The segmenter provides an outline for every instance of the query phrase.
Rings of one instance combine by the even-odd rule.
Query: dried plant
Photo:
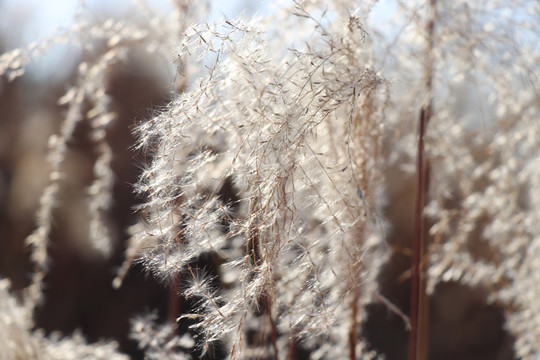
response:
[[[63,340],[32,329],[32,311],[42,299],[48,258],[48,239],[53,226],[53,212],[65,176],[63,167],[69,143],[79,123],[88,122],[96,156],[88,206],[88,228],[94,249],[109,257],[114,251],[114,238],[107,222],[114,180],[111,164],[114,155],[106,135],[115,116],[108,84],[111,68],[126,59],[129,48],[141,47],[157,57],[176,58],[177,73],[170,101],[136,126],[135,152],[144,160],[136,188],[139,222],[131,227],[124,261],[112,285],[119,289],[134,263],[165,284],[185,304],[180,313],[170,310],[178,324],[159,324],[158,316],[146,315],[133,320],[131,336],[149,358],[312,359],[371,359],[385,353],[370,342],[370,307],[380,303],[391,316],[399,315],[402,330],[411,325],[415,335],[411,358],[427,358],[430,340],[428,295],[434,303],[438,286],[453,282],[484,290],[490,295],[481,301],[503,308],[515,358],[535,359],[540,351],[536,341],[540,325],[533,315],[538,308],[537,261],[538,158],[540,54],[537,47],[540,7],[533,1],[438,2],[396,1],[384,9],[393,14],[389,27],[380,20],[380,3],[298,1],[255,16],[219,20],[211,24],[197,22],[203,12],[179,0],[171,17],[154,12],[144,1],[138,7],[152,16],[145,22],[110,20],[93,25],[80,19],[72,29],[23,50],[14,50],[0,56],[0,74],[11,80],[23,75],[27,63],[54,43],[65,41],[77,44],[93,55],[80,62],[73,87],[59,100],[68,109],[59,134],[49,138],[50,177],[37,210],[37,228],[28,238],[36,271],[21,304],[16,301],[4,280],[0,284],[0,328],[14,335],[2,340],[6,349],[20,348],[20,355],[10,352],[7,358],[35,358],[37,345],[57,352],[72,345],[78,352],[122,357],[111,344],[86,345],[79,335]],[[412,320],[407,319],[407,308],[386,297],[384,270],[400,248],[411,249],[410,234],[397,241],[399,225],[386,217],[405,200],[395,195],[413,178],[417,148],[427,170],[418,173],[417,235],[427,241],[415,250],[416,265],[400,278],[413,277]],[[413,204],[399,217],[412,225]],[[421,114],[425,126],[418,137],[416,123]]]

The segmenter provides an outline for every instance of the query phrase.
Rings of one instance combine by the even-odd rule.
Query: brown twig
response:
[[[296,358],[297,342],[296,335],[293,329],[291,329],[291,333],[290,340],[289,349],[288,353],[287,360],[295,360]]]
[[[358,307],[358,290],[356,290],[353,297],[351,305],[352,309],[352,317],[351,326],[349,330],[349,356],[350,360],[356,360],[357,327]]]
[[[427,188],[426,185],[427,169],[424,151],[424,138],[429,117],[429,110],[423,109],[420,112],[420,120],[418,134],[417,175],[416,180],[416,194],[414,214],[415,215],[414,224],[413,261],[411,284],[411,312],[410,316],[411,332],[409,339],[409,360],[413,360],[424,359],[427,354],[427,314],[427,302],[425,281],[425,277],[422,273],[423,271],[422,260],[425,255],[426,244],[425,244],[423,220],[424,205]]]
[[[272,343],[274,354],[274,360],[278,360],[279,359],[278,355],[277,338],[277,331],[275,323],[272,316],[272,300],[269,293],[268,295],[268,293],[264,295],[265,297],[266,312],[270,323],[271,331]]]
[[[178,316],[180,304],[179,303],[180,299],[178,298],[179,288],[179,280],[178,276],[176,276],[170,286],[169,291],[169,310],[169,320],[172,324],[176,324],[176,320]]]
[[[430,11],[429,18],[426,24],[427,41],[426,56],[428,61],[424,73],[426,96],[425,104],[420,113],[418,136],[417,159],[417,174],[415,208],[415,234],[413,248],[413,257],[411,295],[411,310],[410,314],[411,328],[409,348],[409,360],[423,360],[427,358],[428,336],[428,324],[429,304],[426,292],[426,279],[424,273],[422,263],[426,253],[426,241],[424,237],[423,212],[428,190],[427,183],[429,176],[429,164],[426,159],[424,145],[424,140],[428,124],[431,118],[433,110],[432,96],[433,98],[434,44],[435,40],[434,33],[436,14],[436,0],[429,0]]]
[[[424,148],[424,138],[426,127],[426,110],[422,109],[420,114],[418,143],[417,154],[417,176],[415,206],[415,219],[414,228],[415,234],[413,246],[413,260],[411,286],[411,301],[410,320],[411,328],[409,342],[409,360],[418,360],[418,337],[419,311],[421,284],[420,264],[422,257],[424,245],[422,221],[424,204]]]

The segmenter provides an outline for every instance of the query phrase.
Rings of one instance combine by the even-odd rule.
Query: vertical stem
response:
[[[429,325],[429,298],[426,292],[427,277],[426,276],[426,266],[425,261],[427,258],[427,239],[424,237],[425,231],[424,219],[422,217],[421,222],[421,229],[422,233],[421,237],[419,278],[419,300],[418,325],[417,329],[418,333],[418,347],[417,358],[420,360],[426,360],[428,355]],[[423,172],[424,197],[423,201],[426,202],[429,179],[429,174],[430,168],[428,159],[424,156],[424,174]],[[428,114],[426,116],[426,125],[429,121]]]
[[[420,114],[417,156],[417,173],[415,207],[415,234],[413,248],[413,260],[411,294],[411,331],[409,347],[409,360],[423,360],[427,359],[429,302],[426,292],[426,279],[423,266],[421,264],[426,254],[426,241],[424,237],[423,214],[424,206],[427,195],[427,180],[429,176],[429,164],[425,158],[424,139],[428,124],[432,116],[433,110],[433,100],[434,47],[435,43],[434,33],[436,14],[436,0],[429,0],[429,16],[426,25],[426,33],[427,41],[426,54],[427,62],[424,75],[426,98]]]
[[[287,360],[295,360],[296,358],[296,350],[297,344],[296,335],[294,331],[294,330],[291,329],[291,335],[289,349],[288,353]]]
[[[178,276],[176,276],[173,281],[169,289],[169,320],[172,324],[176,324],[176,318],[178,317],[179,311],[179,301],[180,301],[178,297],[179,284],[179,280]]]
[[[247,252],[250,256],[252,262],[252,266],[256,267],[261,265],[262,261],[262,245],[259,238],[259,232],[257,226],[254,226],[254,228],[250,229],[250,239],[247,244]],[[271,329],[271,337],[274,356],[274,360],[279,360],[277,342],[277,329],[272,314],[272,301],[270,293],[265,290],[262,294],[263,307],[264,311],[268,317]],[[250,214],[256,214],[259,206],[258,200],[254,200],[250,206]]]
[[[356,290],[353,297],[351,305],[352,309],[352,317],[351,326],[349,330],[349,360],[356,360],[357,328],[358,306],[358,290]]]
[[[424,245],[422,221],[424,204],[425,175],[424,166],[424,138],[426,127],[426,112],[423,108],[420,115],[418,144],[417,151],[417,173],[415,207],[415,218],[414,229],[415,233],[413,247],[413,261],[411,291],[411,302],[410,319],[411,327],[409,349],[409,360],[418,360],[418,340],[419,330],[418,332],[421,290],[421,276],[420,272],[421,268],[420,263],[421,263]]]
[[[279,359],[278,355],[277,338],[277,331],[275,323],[272,316],[272,301],[270,296],[271,295],[267,293],[263,296],[265,296],[265,300],[266,310],[269,320],[271,328],[272,346],[273,346],[274,354],[274,360],[278,360]]]

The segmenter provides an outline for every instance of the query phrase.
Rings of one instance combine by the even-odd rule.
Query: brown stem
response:
[[[427,358],[429,301],[426,292],[426,278],[423,273],[422,261],[425,257],[426,241],[424,237],[423,214],[424,206],[427,195],[427,181],[429,177],[429,162],[425,159],[424,144],[424,137],[433,112],[433,88],[434,54],[435,38],[434,33],[436,17],[436,0],[429,0],[429,18],[426,24],[427,42],[426,54],[427,62],[424,75],[426,97],[425,104],[420,114],[417,156],[417,174],[415,208],[415,235],[413,247],[413,259],[411,293],[411,311],[410,315],[411,327],[409,350],[409,360],[423,360]]]
[[[353,299],[351,304],[352,310],[352,320],[351,325],[349,331],[349,356],[350,360],[355,360],[356,358],[357,331],[357,326],[358,304],[358,293],[357,289],[354,293]]]
[[[169,289],[169,321],[174,324],[176,324],[176,320],[178,316],[179,312],[179,303],[180,299],[178,298],[179,286],[179,281],[178,277],[179,276],[175,277]]]
[[[291,335],[289,348],[287,360],[295,360],[296,358],[296,352],[297,344],[296,335],[294,331],[295,330],[291,330]]]
[[[424,138],[426,127],[426,112],[423,108],[420,115],[419,132],[417,154],[417,177],[416,188],[415,211],[415,219],[414,228],[415,234],[413,246],[413,261],[411,285],[411,304],[410,317],[411,329],[409,341],[409,360],[418,360],[418,329],[420,294],[420,263],[422,258],[423,242],[423,238],[422,219],[424,204]]]
[[[272,316],[272,301],[270,296],[268,293],[263,296],[265,297],[266,313],[267,313],[271,328],[272,344],[274,352],[274,360],[278,360],[279,359],[278,355],[277,338],[277,331],[275,323]]]

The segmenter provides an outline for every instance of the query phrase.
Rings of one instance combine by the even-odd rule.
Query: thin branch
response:
[[[428,328],[429,303],[426,292],[426,282],[425,273],[422,261],[426,253],[426,240],[424,236],[424,229],[423,212],[428,190],[426,185],[429,174],[429,164],[425,158],[424,139],[428,124],[432,116],[433,108],[433,83],[434,61],[434,33],[436,14],[436,0],[429,0],[429,16],[426,26],[427,45],[426,50],[427,64],[425,68],[424,76],[426,95],[425,105],[421,110],[419,122],[417,156],[417,173],[415,207],[415,219],[414,228],[415,234],[413,248],[413,257],[411,295],[411,310],[410,314],[411,326],[409,349],[409,360],[423,360],[427,358],[428,336]]]
[[[410,315],[411,329],[409,341],[409,360],[418,360],[418,327],[419,313],[420,291],[420,264],[422,256],[423,240],[422,218],[424,205],[424,137],[426,125],[426,111],[422,108],[419,123],[419,132],[417,152],[417,178],[416,187],[415,210],[415,219],[414,228],[415,234],[413,246],[413,259],[411,291],[411,306]]]
[[[268,295],[268,293],[264,295],[265,299],[266,311],[270,324],[271,330],[272,343],[274,355],[274,360],[279,360],[277,342],[277,329],[272,314],[272,300],[269,293]]]
[[[352,309],[352,315],[351,313],[352,318],[351,325],[349,331],[349,356],[350,360],[355,360],[356,358],[357,331],[358,319],[357,321],[358,315],[358,289],[356,289],[353,297],[351,305]]]

